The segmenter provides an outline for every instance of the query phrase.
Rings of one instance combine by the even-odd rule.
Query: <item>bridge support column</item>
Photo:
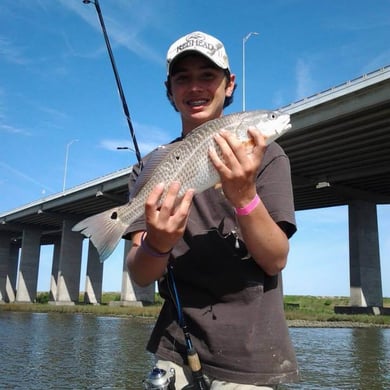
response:
[[[51,301],[55,301],[57,296],[58,277],[59,265],[60,258],[61,242],[60,240],[57,240],[53,243],[54,245],[53,255],[52,262],[51,278],[50,283],[50,295],[49,300]]]
[[[60,305],[71,305],[79,302],[79,291],[81,267],[82,245],[83,237],[80,233],[71,231],[74,222],[63,220],[60,254],[59,262],[56,299],[54,303]]]
[[[34,302],[36,298],[38,278],[40,247],[41,231],[28,229],[23,230],[20,262],[18,282],[16,297],[16,302],[21,303],[30,303]]]
[[[380,265],[379,243],[376,205],[371,203],[360,201],[355,201],[349,205],[349,230],[350,252],[350,268],[351,306],[383,306],[383,302]]]
[[[118,303],[123,306],[143,306],[144,303],[154,303],[155,284],[153,283],[146,287],[141,287],[136,284],[131,278],[127,269],[126,260],[127,254],[130,249],[132,244],[130,240],[125,240],[124,250],[123,267],[122,278],[121,301]]]
[[[100,261],[98,253],[91,241],[89,240],[87,269],[85,285],[85,289],[84,302],[91,304],[101,304],[102,290],[103,268],[103,263]]]
[[[0,232],[0,303],[8,302],[8,300],[6,288],[9,270],[10,256],[11,248],[10,250],[11,244],[11,234],[4,232]]]
[[[350,306],[335,308],[337,313],[346,312],[353,314],[361,313],[380,314],[384,314],[381,276],[379,246],[377,215],[376,204],[363,201],[355,201],[349,204],[349,239],[350,261]]]
[[[11,242],[10,250],[10,254],[8,268],[8,273],[6,283],[6,294],[8,298],[8,302],[15,302],[16,298],[16,286],[18,266],[19,256],[19,245],[15,243]]]

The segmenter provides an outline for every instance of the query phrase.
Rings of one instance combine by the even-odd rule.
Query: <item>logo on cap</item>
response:
[[[178,54],[184,50],[187,50],[191,48],[201,48],[207,50],[210,56],[214,56],[217,51],[224,47],[219,41],[215,44],[210,42],[204,34],[196,32],[188,35],[185,38],[186,42],[178,45],[176,49]]]
[[[173,60],[182,53],[186,51],[195,51],[205,56],[219,67],[223,69],[229,69],[229,64],[226,52],[222,42],[210,35],[196,31],[198,32],[193,32],[179,39],[174,43],[170,47],[167,54],[167,72],[169,75],[171,65]]]

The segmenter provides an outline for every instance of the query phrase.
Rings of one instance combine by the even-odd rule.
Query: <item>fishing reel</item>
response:
[[[143,380],[143,385],[145,390],[175,390],[175,371],[173,367],[168,372],[164,370],[157,367],[154,367],[149,374],[147,378]]]

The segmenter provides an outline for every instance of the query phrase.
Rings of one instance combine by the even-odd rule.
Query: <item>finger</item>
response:
[[[214,146],[209,149],[209,157],[216,170],[218,171],[220,175],[223,175],[225,171],[226,173],[228,170],[224,162],[219,156]]]
[[[229,131],[223,129],[216,135],[220,137],[220,143],[222,139],[223,140],[225,141],[226,145],[228,145],[230,149],[234,149],[233,150],[239,147],[242,143],[242,141],[241,140],[237,138],[235,134]]]
[[[155,209],[159,207],[162,195],[164,191],[165,185],[162,181],[154,187],[148,197],[145,204],[145,208],[148,210],[153,209]]]
[[[193,189],[189,189],[191,190],[186,191],[174,215],[175,222],[178,230],[181,234],[182,235],[187,224],[190,213],[192,202],[195,192]]]
[[[259,131],[255,128],[251,127],[248,130],[248,134],[251,138],[253,140],[254,146],[256,146],[262,148],[266,146],[266,140],[267,138]]]
[[[161,205],[160,212],[162,217],[169,217],[173,212],[176,205],[178,201],[178,196],[180,189],[181,186],[179,182],[172,182],[169,186],[165,197]]]
[[[181,202],[180,203],[180,211],[183,213],[188,214],[191,206],[192,205],[192,201],[195,194],[195,190],[194,189],[191,189],[187,190],[183,197]]]
[[[225,165],[229,165],[230,163],[234,162],[235,158],[235,153],[234,148],[235,150],[238,146],[237,139],[228,132],[226,131],[220,131],[222,132],[216,134],[214,138],[217,144],[220,149],[223,160],[225,163]]]
[[[221,150],[222,160],[225,166],[233,175],[241,172],[242,168],[248,164],[248,160],[247,156],[252,152],[247,150],[246,142],[239,140],[235,135],[230,133],[227,131],[223,131],[216,137],[216,141]],[[247,147],[253,149],[253,141],[251,145]],[[229,171],[225,171],[225,175],[227,175]],[[223,173],[223,166],[222,171]]]
[[[176,181],[174,181],[169,185],[166,196],[166,203],[168,204],[172,203],[174,204],[178,196],[181,186],[180,182]]]

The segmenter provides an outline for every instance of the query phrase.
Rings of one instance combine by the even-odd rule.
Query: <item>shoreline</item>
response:
[[[326,320],[328,321],[308,320],[287,320],[287,324],[289,328],[379,328],[390,329],[390,324],[369,323],[365,322],[345,321],[332,321]]]
[[[2,303],[0,306],[0,312],[48,313],[65,314],[80,314],[129,318],[153,322],[157,319],[161,306],[155,305],[140,307],[130,307],[103,305],[75,305],[55,306],[48,304],[38,304]],[[318,314],[312,313],[312,318],[306,313],[301,313],[301,319],[298,309],[291,312],[285,311],[286,315],[286,321],[289,328],[390,328],[390,316],[360,315],[340,315],[334,314],[330,316],[319,317]]]

